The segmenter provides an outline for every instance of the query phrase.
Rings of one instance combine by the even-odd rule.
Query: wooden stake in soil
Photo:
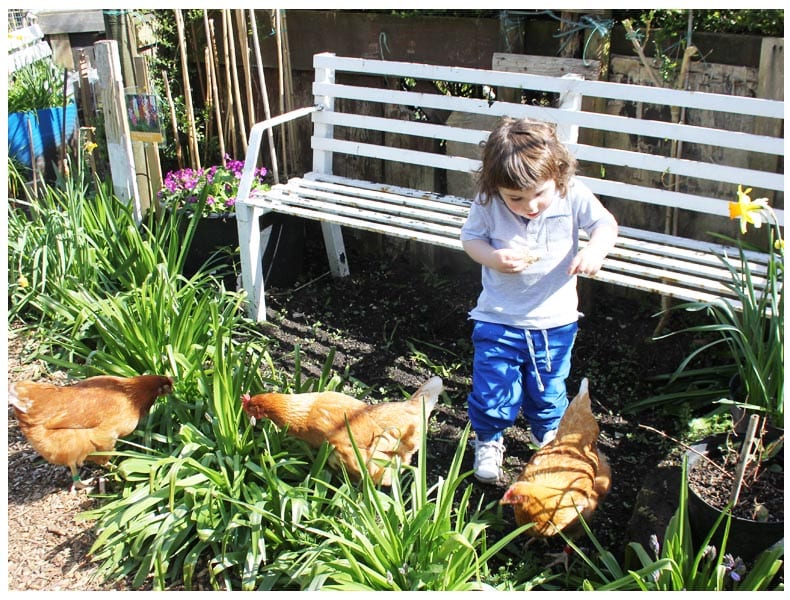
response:
[[[63,175],[67,175],[66,156],[66,147],[67,143],[66,138],[66,129],[67,125],[66,120],[66,115],[68,95],[68,69],[64,69],[63,94],[61,132],[61,143],[59,149],[59,167],[60,171]]]
[[[285,114],[286,110],[285,105],[285,84],[283,44],[282,21],[281,9],[274,9],[275,17],[275,26],[277,53],[279,76],[279,106],[280,114]],[[281,155],[282,159],[284,176],[287,180],[288,167],[287,144],[287,133],[288,129],[285,127],[281,127]]]
[[[253,94],[247,27],[243,10],[236,10],[237,26],[237,32],[245,82],[247,114],[247,122],[251,125],[256,122],[255,105]]]
[[[253,42],[262,97],[263,97],[264,115],[267,120],[271,118],[270,108],[267,88],[265,79],[263,62],[254,10],[250,8],[249,15],[253,36]],[[267,129],[268,144],[270,155],[270,167],[275,184],[279,183],[279,178],[277,161],[272,128]]]
[[[213,20],[208,19],[207,11],[204,9],[204,24],[208,41],[207,46],[210,56],[209,66],[214,111],[217,124],[217,135],[222,165],[226,167],[226,155],[224,133],[224,129],[222,121],[222,112],[217,80],[219,71],[217,59],[217,50]]]
[[[229,10],[225,9],[222,12],[223,36],[223,51],[225,70],[225,93],[226,100],[225,107],[225,114],[227,121],[227,126],[229,144],[233,146],[235,156],[239,156],[239,148],[236,136],[236,131],[234,115],[234,106],[232,88],[232,79],[230,70],[229,31],[230,27]]]
[[[746,434],[740,453],[735,475],[735,481],[731,492],[730,501],[732,507],[737,505],[746,467],[751,457],[751,451],[760,418],[758,414],[752,414],[750,418]]]
[[[170,87],[166,69],[162,71],[163,82],[168,103],[172,126],[178,167],[182,169],[184,166],[182,146],[181,146],[176,114]]]
[[[188,65],[183,17],[180,9],[174,9],[178,33],[179,45],[181,56],[181,64],[183,76],[184,93],[188,122],[188,138],[191,157],[191,164],[193,169],[201,169],[200,164],[199,150],[197,144],[197,136],[192,99],[191,87],[188,75]]]
[[[33,193],[35,198],[38,198],[38,188],[37,181],[38,177],[37,174],[38,170],[36,166],[36,160],[34,139],[31,120],[27,120],[27,128],[31,161],[31,169],[33,188]]]
[[[247,142],[245,120],[243,109],[243,105],[240,88],[238,73],[238,69],[236,57],[236,46],[232,31],[231,19],[228,17],[228,24],[229,28],[228,35],[229,43],[233,44],[230,50],[231,69],[234,97],[236,105],[236,116],[238,120],[239,131],[238,134],[242,147],[242,153],[246,153],[247,147]],[[227,9],[229,14],[231,9]]]
[[[204,49],[204,60],[206,76],[206,95],[204,98],[204,103],[206,110],[206,117],[204,143],[204,156],[208,158],[210,149],[210,141],[213,136],[213,128],[214,114],[212,110],[213,99],[211,91],[212,81],[212,74],[210,49],[208,43]]]

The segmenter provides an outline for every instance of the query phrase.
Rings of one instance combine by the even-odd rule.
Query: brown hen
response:
[[[579,392],[570,404],[562,418],[555,439],[535,453],[518,478],[505,493],[500,503],[513,505],[517,524],[521,525],[532,522],[536,524],[525,532],[530,536],[546,538],[555,535],[561,530],[572,537],[580,533],[579,513],[587,521],[611,488],[611,470],[606,458],[597,448],[599,427],[592,413],[587,378],[581,381]]]
[[[44,382],[22,381],[9,384],[9,403],[13,408],[21,431],[35,450],[51,464],[68,466],[72,475],[71,493],[90,484],[81,480],[78,470],[85,460],[106,465],[110,456],[92,453],[113,451],[118,438],[130,434],[158,397],[171,393],[173,381],[168,377],[153,374],[133,377],[98,376],[89,378],[72,385],[62,386]]]
[[[358,480],[362,474],[348,434],[349,428],[374,483],[391,486],[393,459],[398,456],[403,464],[409,464],[423,437],[423,405],[426,423],[443,389],[442,379],[434,376],[426,382],[406,401],[381,403],[370,405],[345,394],[331,391],[295,394],[267,393],[251,396],[245,393],[242,397],[242,404],[254,425],[255,419],[268,418],[280,427],[287,427],[287,432],[317,448],[327,441],[334,449],[329,463],[336,468],[342,463],[353,478]]]

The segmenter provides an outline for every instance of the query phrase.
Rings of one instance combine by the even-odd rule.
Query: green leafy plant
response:
[[[46,60],[38,60],[17,70],[9,77],[8,94],[8,113],[35,111],[48,108],[63,106],[64,78],[63,71],[50,61]]]
[[[703,379],[724,373],[737,375],[737,380],[746,395],[736,403],[743,408],[760,412],[769,422],[779,425],[783,423],[784,330],[784,284],[783,263],[784,245],[779,224],[766,199],[751,200],[749,196],[751,189],[745,191],[739,186],[737,202],[730,203],[730,217],[741,221],[741,230],[744,234],[749,223],[758,228],[766,221],[768,257],[765,273],[754,272],[746,242],[722,236],[737,248],[738,254],[736,260],[724,255],[718,257],[730,273],[730,281],[724,284],[737,295],[738,305],[727,299],[718,298],[708,301],[682,303],[669,309],[706,314],[711,320],[669,333],[664,337],[685,333],[715,334],[715,339],[695,349],[684,359],[670,379],[671,383],[681,378],[699,383]],[[724,349],[725,361],[717,367],[708,368],[701,375],[689,368],[697,358]],[[633,409],[672,400],[682,396],[683,391],[663,397],[654,398],[629,407]],[[765,279],[765,287],[761,291],[756,284],[758,276]]]
[[[311,531],[325,540],[306,553],[302,563],[294,575],[303,589],[366,590],[477,590],[490,588],[488,561],[531,525],[520,526],[489,546],[484,532],[492,523],[486,515],[492,507],[470,506],[471,487],[460,488],[469,473],[460,473],[469,431],[468,425],[462,435],[447,475],[433,485],[428,486],[425,438],[421,442],[417,467],[401,465],[407,474],[395,479],[389,491],[376,487],[364,467],[361,485],[353,486],[348,479],[343,487],[328,486],[335,497],[342,499],[342,510],[312,527]],[[358,453],[358,459],[363,466],[363,457]]]
[[[591,575],[580,579],[576,574],[570,577],[580,589],[602,591],[627,590],[656,591],[725,591],[729,590],[746,591],[765,590],[777,585],[772,581],[783,565],[783,541],[759,554],[749,569],[740,558],[727,553],[731,514],[729,510],[722,511],[703,541],[696,548],[692,539],[688,510],[687,456],[682,461],[678,508],[668,523],[660,544],[658,535],[652,535],[647,549],[639,542],[629,542],[626,553],[626,564],[637,563],[625,569],[611,553],[603,548],[586,523],[581,521],[588,538],[597,550],[599,559],[595,561],[572,541],[566,540],[590,571]],[[710,545],[715,533],[723,527],[720,549]]]
[[[664,564],[664,568],[654,571],[649,580],[639,586],[643,589],[666,591],[695,590],[720,591],[730,590],[751,591],[767,589],[771,584],[773,578],[781,567],[783,554],[783,543],[762,552],[748,572],[742,560],[726,552],[732,515],[729,508],[722,512],[696,551],[691,538],[691,530],[688,514],[688,495],[687,458],[684,457],[682,468],[682,482],[678,509],[668,524],[664,536],[663,548],[659,545],[657,537],[652,539],[649,553],[641,544],[632,543],[628,546],[644,567],[656,562]],[[719,527],[724,527],[719,549],[709,545]]]
[[[171,402],[155,407],[138,443],[125,444],[130,448],[118,452],[117,482],[124,487],[101,506],[82,514],[81,518],[95,520],[98,534],[91,551],[100,564],[100,573],[111,580],[132,575],[135,588],[152,575],[155,589],[164,589],[179,581],[192,590],[197,574],[205,568],[214,589],[234,590],[269,589],[276,585],[288,585],[286,574],[295,551],[309,549],[315,542],[302,525],[326,516],[325,486],[316,483],[328,479],[328,447],[316,452],[266,423],[254,431],[249,425],[238,400],[242,391],[261,388],[260,369],[270,358],[251,342],[241,344],[231,339],[230,332],[214,315],[215,336],[208,359],[212,367],[178,379]]]

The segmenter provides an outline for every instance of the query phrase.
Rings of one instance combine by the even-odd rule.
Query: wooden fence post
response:
[[[95,57],[98,74],[97,87],[103,108],[106,140],[114,192],[119,199],[126,203],[133,202],[133,214],[138,224],[143,219],[136,177],[135,165],[125,104],[124,86],[117,42],[113,40],[95,42]]]

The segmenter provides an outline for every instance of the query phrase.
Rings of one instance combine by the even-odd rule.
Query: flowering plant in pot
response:
[[[160,206],[177,218],[183,215],[189,218],[189,227],[183,224],[185,244],[189,245],[184,264],[184,275],[191,276],[201,269],[206,269],[222,276],[227,287],[235,287],[238,240],[238,233],[235,218],[235,204],[244,163],[226,155],[224,164],[198,169],[186,168],[170,171],[165,176],[162,189],[157,193]],[[265,180],[267,169],[263,167],[256,170],[252,189],[267,190],[269,185]]]
[[[184,168],[168,172],[165,177],[162,188],[158,193],[159,202],[164,208],[179,212],[194,213],[195,209],[202,203],[201,217],[219,216],[226,217],[235,213],[235,203],[244,163],[226,155],[224,165],[216,165],[201,169]],[[252,189],[267,190],[270,185],[264,181],[268,171],[264,166],[256,170]]]
[[[689,472],[691,492],[705,495],[717,509],[730,509],[734,516],[761,521],[783,521],[783,490],[784,484],[782,454],[783,441],[784,311],[784,245],[781,224],[766,198],[750,199],[751,188],[745,190],[739,185],[736,201],[729,204],[730,219],[739,220],[742,235],[751,227],[766,231],[767,262],[761,267],[751,260],[751,247],[742,240],[721,236],[737,248],[738,256],[734,258],[722,254],[718,257],[727,268],[731,279],[724,284],[736,293],[738,304],[723,298],[680,304],[672,308],[705,313],[710,320],[667,334],[694,333],[713,336],[712,340],[692,351],[681,364],[676,374],[687,368],[695,357],[716,349],[725,349],[723,372],[734,373],[731,397],[718,400],[718,404],[743,409],[750,426],[745,432],[736,427],[735,416],[732,431],[709,444],[712,452],[724,466],[710,471],[708,461],[700,460]],[[697,466],[706,472],[697,474]]]

